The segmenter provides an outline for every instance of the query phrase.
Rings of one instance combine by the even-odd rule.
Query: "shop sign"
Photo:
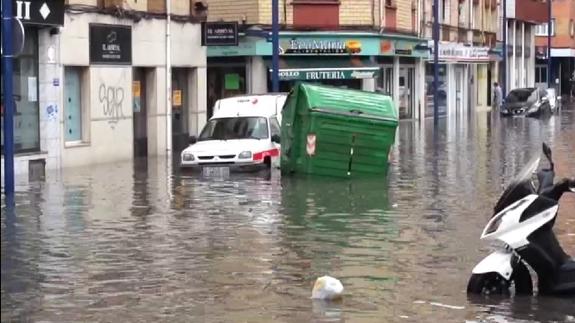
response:
[[[388,39],[384,39],[380,41],[380,55],[387,56],[396,56],[394,55],[402,56],[406,56],[427,57],[429,51],[425,50],[419,50],[416,48],[417,42],[412,41],[408,40],[404,40],[396,39],[398,40]]]
[[[361,53],[362,47],[361,41],[357,40],[341,40],[303,39],[291,39],[289,40],[283,40],[280,44],[280,53],[284,55],[293,54],[357,54]]]
[[[445,43],[441,42],[443,43],[439,43],[439,56],[438,54],[440,60],[459,60],[466,61],[464,60],[477,61],[490,61],[489,47],[484,47],[466,46],[462,44],[456,43]],[[433,55],[433,44],[430,44],[432,51],[432,57]]]
[[[89,28],[90,58],[90,64],[103,64],[130,65],[132,62],[132,48],[131,27],[123,25],[114,25],[90,24]]]
[[[239,41],[238,30],[238,22],[203,22],[202,25],[202,46],[237,46]]]
[[[325,69],[320,70],[279,70],[279,77],[281,81],[300,80],[306,80],[311,81],[315,80],[340,79],[366,79],[373,78],[377,76],[377,69],[369,70],[357,70]]]
[[[46,0],[42,1],[36,0],[31,0],[27,1],[21,0],[12,0],[13,16],[21,20],[23,24],[42,25],[47,25],[60,26],[64,24],[64,13],[65,11],[64,0]]]

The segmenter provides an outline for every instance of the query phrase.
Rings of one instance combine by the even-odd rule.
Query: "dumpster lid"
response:
[[[324,58],[302,57],[286,57],[279,60],[279,75],[280,81],[292,81],[299,80],[306,81],[329,79],[368,79],[377,77],[380,68],[377,64],[370,61],[368,57],[329,57],[329,59]],[[272,63],[270,59],[266,59],[266,65],[270,74],[272,70]]]
[[[397,122],[398,118],[397,112],[390,96],[379,93],[333,87],[332,86],[316,85],[301,83],[298,89],[304,93],[310,109],[337,113],[361,115],[365,117],[375,117],[389,120]]]

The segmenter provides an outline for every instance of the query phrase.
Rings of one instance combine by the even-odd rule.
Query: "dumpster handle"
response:
[[[352,113],[357,114],[362,114],[363,112],[364,111],[353,109],[349,111]]]

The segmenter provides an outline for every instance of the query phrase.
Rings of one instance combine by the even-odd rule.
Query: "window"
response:
[[[86,116],[85,109],[84,96],[85,90],[83,89],[87,82],[84,79],[87,75],[85,67],[71,67],[69,66],[64,68],[64,137],[66,143],[78,143],[87,142],[87,128],[85,125]]]
[[[548,23],[544,23],[544,24],[537,25],[535,29],[535,35],[538,36],[547,36],[548,34]],[[552,22],[551,29],[551,35],[554,36],[555,34],[555,20],[554,18],[550,21]]]
[[[14,117],[14,149],[15,153],[36,152],[40,150],[39,111],[38,80],[38,41],[36,29],[26,27],[25,32],[26,36],[23,51],[18,57],[14,58],[12,79],[13,83]],[[2,129],[0,139],[3,154],[3,131]],[[4,124],[3,115],[3,104],[2,107],[2,120],[0,120],[2,128]],[[2,85],[2,101],[4,100],[3,87]]]
[[[249,139],[264,139],[268,138],[268,126],[266,118],[260,117],[236,117],[234,118],[219,118],[210,120],[206,125],[199,136],[198,141],[213,140]]]
[[[271,136],[276,135],[280,136],[281,132],[279,123],[276,117],[272,117],[271,119],[270,117],[270,130]]]
[[[570,21],[570,34],[571,38],[575,37],[575,22],[572,18]]]

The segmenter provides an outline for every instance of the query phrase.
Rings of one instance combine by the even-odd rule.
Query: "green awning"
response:
[[[372,62],[366,57],[342,57],[327,56],[323,57],[280,57],[279,74],[280,81],[303,80],[312,81],[317,80],[340,79],[367,79],[377,77],[380,68],[377,64]],[[266,59],[266,64],[271,74],[271,59]]]

